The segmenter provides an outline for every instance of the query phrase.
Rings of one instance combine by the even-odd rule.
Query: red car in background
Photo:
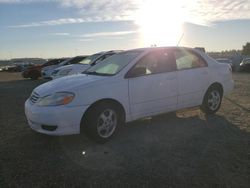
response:
[[[43,64],[39,65],[36,65],[28,68],[24,71],[22,72],[22,76],[25,78],[37,79],[40,77],[41,77],[41,69],[47,66],[54,65],[56,65],[69,58],[59,58],[57,59],[52,59]]]

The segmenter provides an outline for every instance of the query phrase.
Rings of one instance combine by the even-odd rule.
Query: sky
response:
[[[27,57],[49,58],[54,57],[65,57],[88,54],[92,54],[100,51],[111,50],[123,50],[144,47],[148,47],[153,45],[160,46],[174,46],[203,47],[208,51],[216,51],[236,49],[241,49],[246,42],[250,42],[250,0],[236,0],[232,1],[228,0],[0,0],[0,59],[7,59]]]

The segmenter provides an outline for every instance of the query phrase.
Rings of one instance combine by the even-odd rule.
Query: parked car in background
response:
[[[250,72],[250,58],[247,58],[243,59],[243,60],[240,64],[240,66],[239,70],[241,71],[245,71]]]
[[[43,68],[42,67],[41,73],[43,78],[47,79],[51,79],[51,75],[52,73],[56,68],[72,64],[74,64],[78,63],[87,57],[89,56],[84,55],[86,56],[78,56],[71,58],[65,60],[58,64],[47,66]]]
[[[28,68],[34,66],[34,63],[18,63],[17,65],[16,63],[17,69],[16,68],[17,72],[22,72]]]
[[[47,62],[43,64],[39,65],[35,65],[31,67],[28,68],[22,72],[22,76],[25,78],[38,79],[40,76],[41,78],[41,69],[44,67],[52,65],[58,64],[67,59],[68,58],[57,58],[59,59],[54,59],[50,60]]]
[[[0,69],[1,72],[6,72],[7,71],[7,67],[9,66],[1,66]]]
[[[34,66],[34,63],[30,63],[31,62],[27,63],[15,63],[10,65],[4,66],[2,66],[0,71],[11,72],[21,72],[25,70],[25,69],[29,67]]]
[[[8,72],[17,72],[17,66],[13,64],[12,65],[8,65],[2,68],[3,71]]]
[[[70,75],[77,74],[81,73],[90,67],[113,55],[117,53],[122,52],[117,50],[115,51],[99,52],[88,57],[78,63],[73,65],[69,65],[61,67],[58,68],[53,71],[51,75],[52,79],[56,79],[62,77]]]
[[[230,65],[232,69],[232,71],[235,71],[235,67],[233,63],[230,59],[226,58],[217,58],[216,60],[220,63],[225,63]]]
[[[118,127],[124,123],[138,119],[184,108],[196,106],[200,106],[203,111],[208,114],[216,113],[220,108],[222,97],[232,91],[234,85],[230,66],[225,64],[219,63],[201,51],[189,48],[175,47],[161,47],[157,48],[147,48],[124,51],[116,54],[91,67],[82,74],[68,76],[45,83],[34,89],[30,97],[25,103],[25,113],[29,124],[31,128],[38,132],[50,135],[58,135],[77,134],[82,131],[86,132],[88,136],[99,142],[104,142],[110,139],[115,133]]]
[[[14,72],[14,69],[16,69],[16,66],[11,65],[7,65],[2,67],[1,66],[1,70],[4,72]]]

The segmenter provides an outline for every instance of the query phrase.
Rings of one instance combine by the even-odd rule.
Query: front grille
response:
[[[38,94],[35,92],[33,92],[30,97],[30,100],[33,104],[37,102],[40,97],[39,94]]]

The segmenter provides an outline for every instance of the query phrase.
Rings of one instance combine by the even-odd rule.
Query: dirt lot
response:
[[[220,111],[215,115],[205,116],[197,108],[185,110],[127,124],[111,141],[103,145],[99,145],[88,139],[83,135],[56,137],[47,136],[36,133],[29,128],[26,121],[23,107],[33,88],[44,82],[43,80],[23,80],[18,73],[0,73],[0,187],[115,187],[162,187],[166,188],[185,187],[250,187],[250,74],[244,73],[237,73],[233,75],[236,83],[234,93],[224,98]]]

